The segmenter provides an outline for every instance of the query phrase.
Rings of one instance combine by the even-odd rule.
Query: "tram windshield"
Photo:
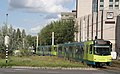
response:
[[[94,54],[99,55],[111,55],[111,51],[110,47],[94,47]]]

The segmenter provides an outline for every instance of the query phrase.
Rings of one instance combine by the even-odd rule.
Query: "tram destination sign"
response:
[[[98,44],[108,44],[108,42],[107,41],[99,40],[95,43]]]

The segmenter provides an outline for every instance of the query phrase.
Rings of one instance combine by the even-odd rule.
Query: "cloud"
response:
[[[39,25],[38,26],[31,28],[28,32],[28,34],[37,35],[43,27],[44,26]]]
[[[28,12],[32,12],[45,13],[59,13],[65,11],[69,11],[69,9],[65,6],[68,4],[73,0],[9,0],[9,9],[12,10],[17,10],[17,9]]]
[[[49,14],[45,16],[44,19],[55,19],[59,18],[58,14]]]
[[[24,26],[21,27],[22,30],[22,27],[24,27],[26,29],[26,32],[27,34],[32,34],[32,35],[35,35],[40,32],[40,31],[43,27],[46,26],[48,23],[50,23],[51,21],[56,21],[56,20],[59,20],[61,16],[60,15],[61,12],[71,11],[71,9],[69,8],[69,5],[72,3],[73,0],[9,0],[9,10],[13,11],[14,10],[14,11],[20,11],[20,12],[28,12],[28,13],[40,13],[40,17],[41,17],[42,21],[38,22],[37,19],[34,19],[34,20],[31,18],[29,20],[28,19],[24,19],[23,21],[21,21]],[[30,26],[28,27],[28,25],[27,25],[27,28],[26,27],[24,27],[25,25],[24,25],[24,22],[25,24],[30,24]],[[31,15],[30,15],[31,16]],[[32,20],[31,20],[32,19]],[[29,29],[28,29],[29,28]]]
[[[46,20],[45,21],[45,22],[41,24],[38,24],[38,25],[31,28],[27,31],[27,34],[37,35],[43,27],[44,27],[52,21],[55,21],[59,19],[48,19]]]

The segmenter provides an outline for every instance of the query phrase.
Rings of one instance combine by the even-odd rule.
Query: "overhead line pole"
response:
[[[98,37],[98,0],[97,1],[97,11],[96,22],[96,37]]]
[[[101,22],[101,39],[103,39],[103,9],[102,11]]]
[[[94,20],[93,19],[94,15],[92,11],[92,23],[91,34],[91,38],[93,41],[93,22]]]

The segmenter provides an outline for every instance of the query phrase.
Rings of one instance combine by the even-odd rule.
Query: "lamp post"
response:
[[[6,14],[6,26],[8,23],[8,14]]]
[[[7,27],[7,32],[5,37],[4,40],[6,48],[6,64],[8,60],[8,51],[9,39],[8,33],[8,29]],[[6,26],[8,23],[8,14],[6,14]]]

